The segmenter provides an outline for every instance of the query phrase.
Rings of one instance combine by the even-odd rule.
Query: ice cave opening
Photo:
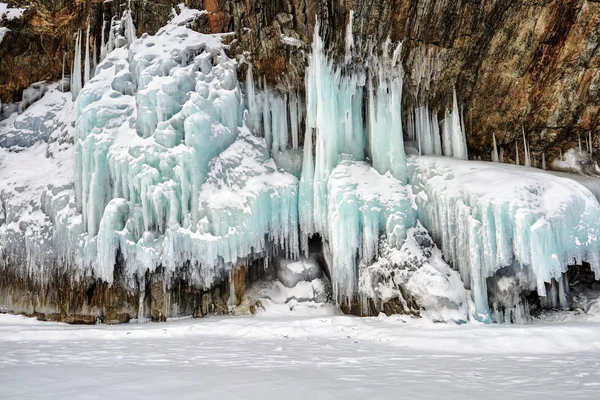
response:
[[[24,104],[0,122],[1,169],[0,190],[1,298],[2,310],[76,321],[164,320],[169,317],[258,311],[267,304],[287,310],[333,308],[360,315],[403,313],[430,317],[437,321],[529,322],[532,308],[569,308],[582,302],[570,291],[575,271],[587,281],[600,279],[600,206],[591,182],[525,166],[503,164],[494,138],[493,163],[469,160],[465,124],[455,88],[445,109],[437,111],[426,104],[403,110],[402,44],[389,42],[366,53],[347,36],[345,61],[336,63],[315,26],[303,90],[275,87],[253,69],[252,60],[231,58],[224,40],[227,34],[202,34],[189,27],[203,12],[179,6],[169,23],[153,35],[136,36],[130,11],[103,25],[99,60],[90,47],[89,31],[77,33],[68,93],[64,80],[24,93]],[[526,164],[531,164],[525,135]],[[56,172],[46,180],[41,171]],[[245,68],[245,84],[237,78]],[[18,165],[31,166],[21,174]]]

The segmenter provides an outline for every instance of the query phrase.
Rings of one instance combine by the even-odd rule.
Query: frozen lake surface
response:
[[[177,398],[210,399],[365,399],[370,398],[439,399],[597,399],[600,392],[600,321],[572,318],[568,321],[521,326],[449,325],[395,316],[388,318],[359,318],[344,316],[266,316],[213,318],[144,324],[80,326],[41,322],[20,316],[0,315],[0,397],[4,399],[85,399]]]

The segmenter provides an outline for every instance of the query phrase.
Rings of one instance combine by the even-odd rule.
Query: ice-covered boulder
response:
[[[323,276],[323,272],[320,266],[314,258],[302,258],[298,260],[291,260],[283,259],[277,260],[277,277],[281,283],[283,283],[286,287],[291,288],[295,287],[300,282],[307,281],[309,282],[314,280]]]

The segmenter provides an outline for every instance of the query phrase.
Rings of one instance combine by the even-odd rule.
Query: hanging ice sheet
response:
[[[410,182],[417,195],[420,219],[443,250],[447,260],[460,270],[463,279],[472,291],[477,310],[484,319],[488,316],[488,304],[486,278],[493,276],[499,269],[509,266],[521,269],[530,277],[530,290],[537,289],[539,296],[546,296],[546,286],[553,278],[558,281],[569,264],[589,262],[596,274],[596,278],[600,278],[600,204],[589,190],[573,180],[556,177],[541,170],[504,164],[465,161],[444,157],[410,157],[408,165]]]

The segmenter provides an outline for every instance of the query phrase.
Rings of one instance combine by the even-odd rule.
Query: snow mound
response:
[[[546,282],[560,281],[569,264],[579,264],[583,261],[590,262],[598,279],[600,275],[600,249],[598,241],[600,230],[600,204],[590,191],[575,181],[558,177],[540,170],[503,164],[455,160],[441,157],[411,157],[409,161],[410,181],[416,194],[420,220],[443,250],[445,258],[459,270],[466,285],[472,290],[477,312],[485,319],[488,313],[487,279],[504,267],[510,267],[515,273],[523,271],[531,291],[536,289],[539,296],[546,296]]]
[[[12,7],[8,7],[8,3],[0,3],[0,19],[1,21],[4,17],[5,18],[9,21],[15,19],[21,18],[23,14],[27,9],[28,8]]]

